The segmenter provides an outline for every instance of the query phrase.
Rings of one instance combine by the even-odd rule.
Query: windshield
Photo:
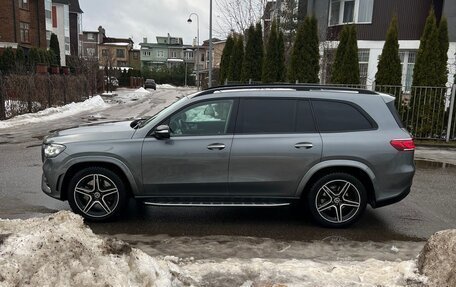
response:
[[[168,106],[163,109],[156,114],[152,116],[146,120],[142,122],[138,125],[138,128],[141,128],[145,126],[153,120],[159,116],[166,113],[167,111],[172,109],[176,106],[183,102],[187,101],[189,99],[186,97],[184,97],[180,99]]]

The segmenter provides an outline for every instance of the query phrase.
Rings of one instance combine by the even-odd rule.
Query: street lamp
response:
[[[198,14],[194,13],[191,13],[187,21],[190,25],[192,22],[191,16],[196,16],[197,20],[197,51],[195,65],[196,63],[196,67],[197,81],[196,79],[197,88],[199,89],[200,84],[199,77],[199,39],[199,18]]]

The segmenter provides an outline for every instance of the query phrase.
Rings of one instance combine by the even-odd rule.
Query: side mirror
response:
[[[154,132],[154,136],[158,139],[165,139],[170,138],[170,133],[169,126],[167,125],[161,125],[157,127]]]

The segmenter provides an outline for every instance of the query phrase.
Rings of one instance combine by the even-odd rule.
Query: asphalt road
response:
[[[134,243],[148,242],[157,245],[164,237],[195,238],[209,238],[216,235],[267,238],[277,240],[310,241],[331,238],[342,238],[347,240],[384,242],[397,241],[405,241],[420,242],[438,230],[456,228],[456,150],[444,150],[421,148],[416,151],[417,171],[411,193],[407,198],[396,204],[378,209],[368,208],[360,222],[347,229],[336,230],[317,227],[304,216],[304,212],[298,207],[264,208],[202,208],[146,207],[131,200],[126,214],[120,221],[101,224],[89,224],[96,233],[113,235]],[[77,125],[81,123],[107,119],[121,119],[153,114],[182,95],[189,92],[185,90],[158,90],[149,97],[130,101],[120,100],[110,108],[97,112],[97,118],[87,112],[61,120],[38,123],[6,129],[0,129],[0,218],[27,218],[33,216],[47,214],[60,210],[69,208],[67,202],[60,202],[44,195],[40,188],[41,173],[40,140],[51,130]],[[113,98],[108,101],[115,103],[117,99]],[[128,91],[121,91],[124,95]]]

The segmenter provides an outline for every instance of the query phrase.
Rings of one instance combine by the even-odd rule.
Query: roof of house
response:
[[[69,7],[69,12],[79,13],[83,13],[83,12],[80,7],[79,0],[70,0],[68,1],[70,6]]]
[[[120,38],[108,37],[104,37],[102,43],[105,44],[123,43],[128,44],[132,44],[134,43],[132,39],[130,38]]]

